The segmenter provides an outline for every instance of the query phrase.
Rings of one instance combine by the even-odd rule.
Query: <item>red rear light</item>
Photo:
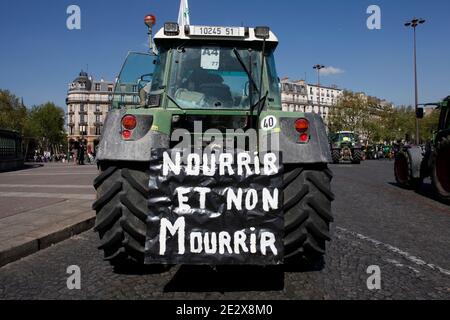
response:
[[[309,141],[309,135],[306,133],[304,133],[300,135],[300,139],[299,137],[300,142],[305,143]]]
[[[122,134],[123,139],[128,140],[132,137],[132,132],[128,130],[124,130],[123,129]]]
[[[309,121],[307,119],[301,118],[303,119],[298,119],[295,123],[295,129],[300,133],[305,133],[309,128]]]
[[[123,117],[122,122],[122,126],[127,130],[134,130],[136,127],[137,126],[137,122],[136,117],[131,115],[126,115],[128,116]]]

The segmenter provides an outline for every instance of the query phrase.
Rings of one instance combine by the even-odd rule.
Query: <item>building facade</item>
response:
[[[282,106],[284,111],[294,112],[296,111],[308,113],[318,113],[327,123],[331,108],[336,105],[339,98],[343,94],[343,90],[339,89],[335,86],[328,87],[326,86],[319,86],[311,84],[307,84],[304,80],[292,81],[285,77],[281,82],[282,90]]]
[[[79,143],[82,142],[87,146],[87,151],[91,153],[95,152],[95,148],[99,142],[99,139],[102,133],[103,123],[112,104],[114,87],[114,83],[102,80],[96,81],[85,72],[81,71],[79,75],[69,86],[66,102],[67,108],[67,124],[68,142],[69,150],[73,150],[74,148],[78,148]]]

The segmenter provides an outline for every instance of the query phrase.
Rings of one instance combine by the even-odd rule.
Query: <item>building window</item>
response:
[[[100,91],[101,89],[101,85],[97,83],[96,85],[95,83],[95,91]]]
[[[112,85],[108,85],[108,92],[112,92],[113,90],[113,86]]]
[[[87,135],[87,127],[83,125],[80,125],[79,129],[80,133],[80,135],[84,136]]]
[[[101,134],[101,127],[99,126],[97,127],[96,127],[95,131],[95,135],[100,136]]]

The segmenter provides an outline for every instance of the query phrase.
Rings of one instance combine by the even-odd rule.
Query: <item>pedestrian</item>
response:
[[[85,148],[83,143],[80,143],[79,152],[79,165],[84,165],[85,163],[84,164],[85,154]]]

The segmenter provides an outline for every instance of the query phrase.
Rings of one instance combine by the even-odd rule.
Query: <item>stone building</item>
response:
[[[102,133],[103,123],[107,114],[111,107],[113,97],[114,83],[102,80],[96,81],[85,72],[82,71],[76,79],[70,84],[66,101],[67,109],[67,122],[68,144],[71,150],[77,147],[82,140],[87,147],[88,152],[94,152],[96,146]]]
[[[303,80],[292,81],[285,77],[281,82],[282,90],[282,104],[283,110],[292,112],[297,111],[308,113],[318,113],[326,123],[330,112],[330,108],[336,105],[339,97],[343,94],[343,90],[339,89],[335,86],[319,86],[311,84],[308,84]]]

